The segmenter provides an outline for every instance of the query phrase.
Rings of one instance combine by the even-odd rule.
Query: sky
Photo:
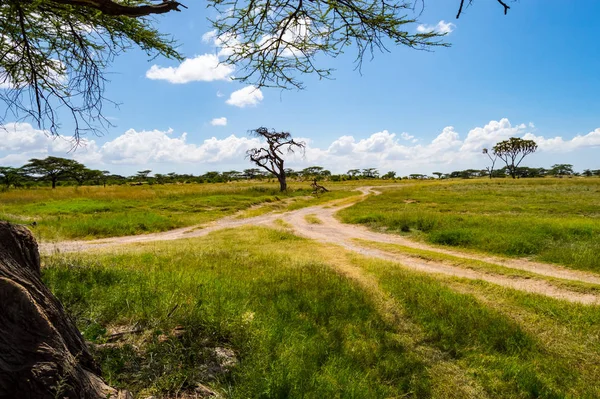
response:
[[[394,171],[401,175],[484,168],[489,162],[481,150],[512,136],[535,140],[540,149],[522,162],[524,166],[548,167],[557,163],[571,163],[577,171],[600,168],[600,23],[600,2],[588,0],[566,2],[555,0],[523,0],[509,3],[511,8],[506,16],[497,2],[478,0],[455,20],[459,0],[427,0],[418,22],[406,28],[411,31],[443,30],[451,47],[425,51],[390,46],[390,51],[365,57],[361,72],[355,69],[355,48],[336,59],[323,59],[323,65],[336,69],[331,80],[320,80],[315,76],[300,76],[306,90],[258,89],[230,78],[236,75],[236,69],[219,63],[224,50],[217,46],[206,18],[215,16],[203,1],[187,0],[188,9],[156,17],[156,27],[178,40],[180,52],[187,58],[182,63],[160,58],[149,59],[142,51],[134,50],[119,56],[107,72],[106,97],[120,104],[118,108],[107,104],[104,112],[113,125],[102,136],[86,135],[81,146],[72,152],[73,127],[68,118],[64,118],[60,137],[54,138],[26,121],[7,121],[0,131],[0,166],[20,166],[30,159],[51,155],[77,159],[90,167],[126,175],[150,168],[155,174],[172,172],[200,174],[210,171],[241,170],[252,167],[244,151],[261,144],[247,132],[261,126],[286,131],[307,143],[306,154],[289,157],[285,166],[300,169],[317,164],[339,174],[355,168],[377,168],[381,172]]]

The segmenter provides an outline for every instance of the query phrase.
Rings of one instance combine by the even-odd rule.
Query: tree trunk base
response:
[[[40,276],[40,261],[37,243],[29,231],[25,227],[0,221],[0,398],[126,398],[130,395],[126,391],[119,392],[106,384],[99,375],[100,371],[93,359],[81,335],[58,300],[42,282]]]

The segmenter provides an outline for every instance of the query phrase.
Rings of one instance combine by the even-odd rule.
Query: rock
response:
[[[217,347],[213,349],[218,363],[221,368],[228,370],[234,367],[238,364],[238,360],[236,356],[234,351],[228,348]]]
[[[108,397],[127,398],[129,394],[125,391],[119,392],[107,385],[99,375],[100,369],[95,363],[81,335],[58,300],[43,283],[40,276],[40,261],[37,243],[26,227],[0,222],[0,398],[104,398]]]

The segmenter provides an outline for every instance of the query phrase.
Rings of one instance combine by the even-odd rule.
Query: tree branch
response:
[[[167,13],[173,11],[181,11],[178,7],[188,8],[184,5],[174,0],[165,0],[158,4],[152,4],[136,6],[131,6],[118,3],[111,0],[49,0],[52,2],[60,4],[78,7],[87,7],[96,9],[107,15],[132,17],[136,18],[150,15]]]

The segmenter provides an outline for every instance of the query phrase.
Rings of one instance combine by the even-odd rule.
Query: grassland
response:
[[[445,245],[508,256],[527,257],[583,270],[600,272],[600,179],[505,179],[441,182],[423,182],[396,188],[384,189],[382,195],[372,197],[340,212],[339,215],[343,222],[364,224],[370,227],[408,236],[434,244]]]
[[[356,194],[351,191],[352,185],[343,185],[319,197],[313,197],[308,183],[291,184],[290,190],[282,195],[273,183],[248,183],[171,185],[88,187],[59,187],[55,189],[46,188],[0,192],[0,219],[18,223],[28,224],[35,221],[37,225],[33,230],[38,240],[86,239],[139,234],[163,231],[208,222],[244,210],[251,216],[270,211],[280,211],[297,208]]]
[[[43,278],[71,313],[87,339],[99,345],[95,353],[110,384],[130,389],[140,398],[151,394],[171,398],[191,390],[199,382],[231,398],[325,398],[378,398],[401,397],[424,398],[529,398],[600,397],[600,368],[599,307],[579,305],[520,292],[481,282],[411,272],[396,264],[366,258],[292,235],[284,224],[280,229],[250,227],[220,231],[201,238],[123,247],[116,251],[44,258]],[[214,376],[201,365],[210,364],[214,346],[232,349],[240,361],[230,372]],[[135,326],[144,332],[122,341],[117,347],[103,344],[109,340],[109,332],[120,326]],[[170,333],[176,330],[185,331],[180,337]]]

